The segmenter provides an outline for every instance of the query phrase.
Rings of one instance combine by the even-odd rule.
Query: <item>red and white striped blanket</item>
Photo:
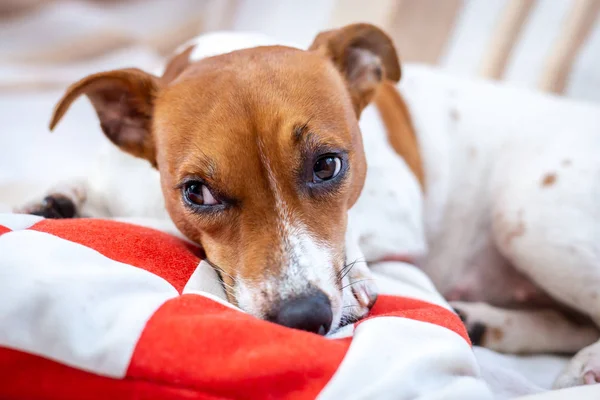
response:
[[[198,250],[192,245],[165,232],[121,222],[105,220],[45,220],[29,215],[0,214],[0,399],[306,399],[377,399],[381,398],[484,399],[492,396],[482,381],[462,322],[438,296],[430,282],[414,267],[401,263],[373,266],[383,292],[368,318],[326,337],[289,329],[255,318],[226,303],[218,294],[216,276],[201,260]]]

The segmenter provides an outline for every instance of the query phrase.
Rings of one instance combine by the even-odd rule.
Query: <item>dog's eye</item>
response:
[[[199,205],[210,206],[219,204],[211,192],[206,185],[205,185],[200,182],[193,181],[185,183],[183,191],[185,198],[188,202],[195,205]]]
[[[342,162],[340,158],[336,156],[331,155],[327,155],[322,157],[318,159],[314,165],[313,170],[313,182],[319,182],[326,181],[331,179],[338,175],[341,170]]]

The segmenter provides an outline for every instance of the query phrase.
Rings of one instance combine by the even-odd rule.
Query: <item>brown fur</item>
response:
[[[542,186],[544,187],[548,187],[554,185],[557,179],[557,177],[556,173],[547,173],[543,178],[542,182]]]
[[[333,67],[316,55],[282,47],[273,47],[240,51],[194,63],[170,86],[163,91],[158,100],[154,126],[159,150],[158,163],[169,212],[179,228],[189,237],[203,244],[210,259],[223,266],[238,265],[242,276],[251,280],[260,278],[266,269],[276,275],[284,264],[274,245],[280,242],[275,200],[269,183],[267,167],[271,169],[279,185],[286,203],[294,215],[304,215],[302,222],[317,239],[336,246],[341,256],[343,251],[346,212],[360,188],[352,183],[354,171],[362,177],[362,150],[352,142],[360,136],[350,100],[344,89],[344,83]],[[313,196],[298,194],[297,171],[304,168],[303,154],[312,154],[319,144],[348,152],[351,164],[358,164],[335,196]],[[180,191],[172,189],[187,176],[197,176],[238,204],[220,215],[205,218],[181,206]],[[295,127],[306,124],[306,131],[297,144],[294,138]],[[168,135],[172,126],[177,126],[178,135]],[[265,149],[268,166],[261,156],[261,147]],[[274,73],[285,66],[285,74]],[[270,58],[271,64],[264,64],[264,58]],[[189,118],[195,114],[203,118]],[[344,261],[340,257],[338,267]]]
[[[408,109],[404,101],[393,84],[389,82],[384,82],[377,92],[374,101],[379,111],[386,128],[389,142],[393,148],[404,160],[417,178],[422,188],[425,189],[425,179],[422,161],[417,138]]]
[[[54,128],[75,100],[84,93],[89,98],[97,113],[104,133],[118,147],[134,156],[148,160],[154,167],[155,163],[155,149],[153,137],[150,133],[150,125],[153,113],[155,99],[161,87],[159,79],[138,69],[124,69],[95,74],[87,77],[70,86],[55,108],[50,124],[50,131]]]
[[[371,102],[378,86],[385,79],[396,82],[400,81],[401,71],[397,54],[393,42],[384,32],[369,24],[354,24],[343,28],[320,33],[315,39],[310,49],[321,53],[332,60],[343,75],[360,77],[354,82],[349,82],[349,90],[355,106],[355,110],[358,117],[363,108]],[[362,50],[366,50],[377,58],[377,62],[364,65],[357,61],[363,56]]]

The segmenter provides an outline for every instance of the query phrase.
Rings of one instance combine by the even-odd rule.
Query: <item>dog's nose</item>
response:
[[[293,328],[324,335],[328,332],[331,326],[333,317],[330,300],[323,292],[319,291],[310,294],[284,301],[276,314],[271,321],[287,327]]]

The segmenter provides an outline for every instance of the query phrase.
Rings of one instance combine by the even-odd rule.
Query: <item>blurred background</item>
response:
[[[67,85],[88,74],[108,69],[133,66],[153,71],[181,43],[203,32],[221,30],[260,31],[305,47],[319,31],[354,22],[372,22],[385,29],[394,39],[403,62],[417,62],[436,65],[452,74],[493,79],[509,84],[551,93],[578,101],[600,102],[600,0],[120,0],[0,0],[0,191],[9,184],[37,178],[40,184],[69,176],[87,166],[93,152],[102,139],[91,107],[83,100],[77,103],[55,134],[49,135],[46,127],[52,107]]]

